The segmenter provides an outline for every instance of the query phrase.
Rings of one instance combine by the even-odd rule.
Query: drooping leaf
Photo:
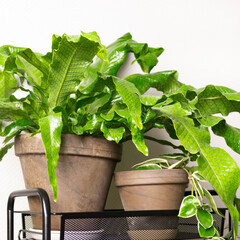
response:
[[[53,192],[55,202],[57,199],[57,178],[55,173],[55,169],[56,169],[59,157],[59,152],[61,143],[62,121],[62,115],[60,111],[59,113],[55,113],[39,120],[39,121],[41,132],[42,139],[45,149],[47,161],[47,166],[49,178],[49,181],[51,185]]]
[[[0,150],[0,160],[1,162],[3,158],[7,153],[10,148],[12,148],[13,144],[14,146],[14,141],[13,143],[10,143],[3,146]]]
[[[210,193],[206,188],[202,187],[204,194],[210,205],[214,211],[216,213],[220,216],[224,218],[224,216],[218,209],[214,199]]]
[[[134,125],[136,124],[130,123],[130,129],[132,137],[132,140],[137,149],[141,152],[146,156],[148,156],[148,149],[145,143],[144,136],[143,137],[143,132],[136,127],[138,126]]]
[[[200,156],[197,161],[199,168],[199,172],[212,186],[229,209],[231,215],[234,220],[235,232],[238,226],[236,221],[237,217],[236,209],[233,206],[233,202],[238,188],[240,183],[240,170],[236,163],[227,152],[222,149],[209,146],[210,141],[210,137],[209,132],[202,128],[195,127],[194,122],[190,118],[186,117],[184,111],[181,109],[177,110],[178,106],[177,104],[172,105],[160,108],[159,111],[165,114],[172,120],[178,137],[182,144],[191,154],[200,153]]]

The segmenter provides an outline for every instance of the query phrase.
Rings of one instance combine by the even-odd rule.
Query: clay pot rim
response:
[[[114,174],[114,181],[116,186],[118,187],[129,186],[140,185],[171,184],[187,184],[189,181],[188,176],[185,170],[181,169],[152,169],[150,170],[135,170],[116,172]]]
[[[89,156],[98,158],[102,158],[112,160],[117,162],[121,162],[122,143],[118,144],[113,141],[109,141],[103,137],[100,137],[88,135],[81,135],[66,133],[62,134],[62,141],[60,150],[59,155],[85,156]],[[15,137],[15,154],[16,156],[36,154],[37,155],[45,155],[45,150],[42,142],[41,133],[37,133],[37,134],[31,137],[31,133],[24,133]],[[74,138],[74,144],[66,144],[68,138]],[[33,139],[30,143],[29,139]]]

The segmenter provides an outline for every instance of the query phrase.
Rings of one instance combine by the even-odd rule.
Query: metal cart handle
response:
[[[50,232],[51,220],[50,215],[51,215],[49,198],[45,190],[44,190],[40,188],[36,188],[34,189],[28,189],[17,191],[12,192],[9,197],[8,200],[7,211],[7,217],[8,233],[7,231],[8,240],[14,240],[14,206],[15,198],[18,197],[29,197],[38,196],[40,199],[42,206],[42,216],[43,236],[43,240],[51,240]]]

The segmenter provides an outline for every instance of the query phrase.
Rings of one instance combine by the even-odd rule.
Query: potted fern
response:
[[[0,130],[0,135],[5,138],[0,153],[1,159],[14,144],[11,140],[16,136],[15,151],[20,158],[26,186],[27,188],[40,187],[46,189],[52,200],[51,204],[53,212],[76,211],[99,211],[103,210],[112,176],[116,164],[121,158],[121,142],[131,139],[140,151],[147,155],[147,150],[142,134],[150,128],[148,121],[142,122],[142,105],[139,92],[133,83],[116,77],[118,70],[125,61],[128,52],[133,52],[137,60],[144,72],[150,72],[157,62],[157,58],[162,52],[163,48],[151,48],[146,44],[138,43],[133,40],[131,34],[127,33],[106,48],[102,45],[98,36],[95,32],[83,33],[79,36],[52,36],[52,51],[44,55],[34,52],[28,48],[22,48],[10,46],[1,46],[0,51],[0,120],[4,122],[6,128]],[[29,199],[30,209],[35,212],[39,210],[38,203],[33,199]],[[52,229],[59,229],[59,219],[52,220]],[[16,90],[24,92],[26,97],[19,98],[15,96]],[[40,228],[41,218],[34,216],[39,220],[33,221],[35,228]],[[69,199],[72,204],[65,204]]]
[[[169,134],[171,138],[180,140],[180,146],[158,139],[158,143],[170,145],[175,148],[186,151],[195,156],[198,166],[198,173],[211,184],[228,208],[234,223],[234,233],[237,233],[239,214],[233,203],[237,203],[236,192],[240,182],[240,171],[234,159],[223,149],[210,146],[210,128],[216,135],[224,137],[228,146],[240,154],[239,146],[240,130],[228,124],[223,117],[234,111],[239,112],[240,106],[240,93],[226,87],[209,85],[201,89],[197,89],[179,82],[177,71],[150,72],[157,63],[158,56],[163,52],[163,48],[151,48],[146,44],[134,42],[130,34],[126,34],[118,39],[106,48],[101,44],[97,33],[84,33],[80,36],[53,36],[52,52],[42,55],[34,52],[27,48],[18,48],[10,46],[4,46],[0,48],[0,90],[0,116],[1,120],[11,122],[1,132],[1,136],[5,137],[4,145],[0,151],[1,158],[14,143],[9,143],[15,136],[19,136],[22,131],[28,132],[33,138],[27,138],[28,144],[36,136],[42,140],[46,153],[49,179],[53,189],[53,197],[57,197],[57,184],[55,172],[59,158],[65,149],[61,143],[68,143],[64,134],[84,137],[89,136],[96,138],[103,137],[114,145],[130,140],[134,143],[138,150],[147,156],[148,150],[144,140],[144,133],[153,128],[165,129]],[[116,76],[120,67],[124,62],[128,52],[132,52],[145,74],[134,74],[121,79]],[[162,95],[144,95],[149,88],[156,88]],[[19,99],[14,96],[16,89],[26,92],[26,97]],[[113,158],[119,160],[119,150],[114,150],[115,154]],[[14,78],[17,74],[19,81]],[[16,144],[16,150],[18,155],[18,148]],[[24,83],[30,86],[25,87]]]

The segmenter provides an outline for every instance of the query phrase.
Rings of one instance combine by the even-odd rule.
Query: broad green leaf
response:
[[[215,231],[216,231],[214,227],[213,226],[207,229],[205,229],[199,222],[198,225],[198,230],[200,237],[205,238],[213,237],[215,235]]]
[[[39,121],[41,132],[42,139],[45,149],[47,161],[47,166],[49,178],[49,181],[51,185],[53,192],[55,202],[57,199],[57,178],[55,172],[55,170],[57,166],[59,156],[59,152],[61,143],[62,121],[62,116],[61,111],[60,113],[56,113],[43,118],[39,120]]]
[[[141,117],[142,110],[141,109],[141,103],[139,97],[140,94],[134,85],[135,84],[133,84],[122,79],[116,78],[113,79],[115,86],[116,84],[116,89],[125,104],[127,105],[128,109],[133,121],[140,130],[143,128]]]
[[[103,122],[102,121],[101,130],[103,133],[105,138],[110,141],[115,141],[116,143],[120,143],[118,142],[122,139],[124,132],[125,134],[125,128],[123,127],[115,128],[107,127],[105,123]]]
[[[178,82],[177,79],[178,79],[178,75],[177,71],[162,71],[164,72],[160,72],[149,74],[138,74],[130,75],[124,79],[134,84],[141,94],[145,93],[148,89],[152,87],[158,89],[156,90],[161,91],[167,94],[172,94],[177,93],[179,89],[182,85],[182,83]]]
[[[240,95],[240,94],[231,93],[225,93],[229,91],[223,91],[223,88],[220,88],[212,85],[208,85],[202,90],[198,93],[198,101],[196,105],[195,105],[200,112],[203,117],[212,115],[213,114],[221,113],[223,116],[227,116],[230,112],[239,112],[240,110],[240,102],[235,100],[240,100],[239,97],[235,97],[239,95]],[[232,95],[234,94],[234,98]]]
[[[240,129],[238,128],[236,128],[228,124],[227,124],[225,120],[223,120],[213,127],[212,129],[215,134],[224,138],[228,146],[233,149],[233,150],[239,154],[240,154]]]
[[[206,229],[210,228],[213,224],[213,219],[212,215],[209,211],[199,208],[198,207],[196,214],[196,216],[198,221],[204,229]]]
[[[195,215],[197,211],[197,207],[201,205],[200,204],[199,200],[195,197],[191,195],[186,197],[185,197],[182,202],[180,207],[178,216],[183,218],[187,218],[191,217]]]
[[[13,143],[10,143],[3,146],[0,150],[0,160],[1,162],[3,158],[7,153],[10,148],[12,148],[13,144],[14,146],[14,141]]]
[[[70,94],[76,92],[76,88],[83,79],[84,79],[86,70],[89,65],[93,60],[94,56],[99,52],[99,43],[90,40],[82,36],[80,36],[77,40],[71,41],[73,40],[64,34],[61,41],[58,45],[58,49],[54,51],[53,56],[53,60],[50,68],[49,85],[49,89],[50,93],[49,98],[49,107],[53,108],[57,106],[64,106]]]

